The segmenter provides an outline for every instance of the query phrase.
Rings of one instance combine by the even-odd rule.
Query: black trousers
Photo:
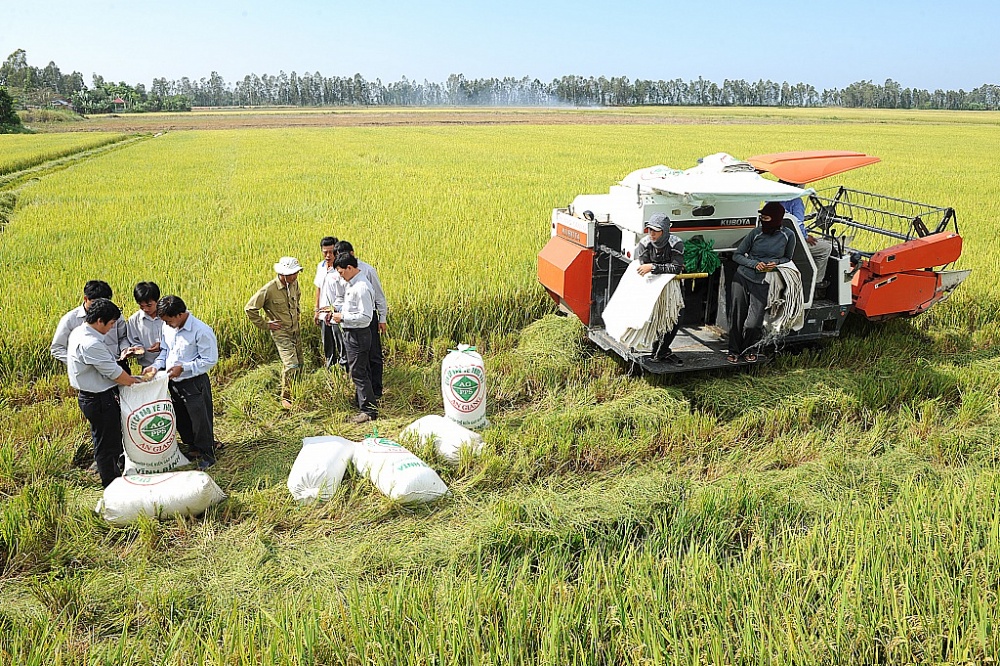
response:
[[[190,454],[199,453],[203,461],[215,462],[214,414],[211,387],[209,377],[203,374],[189,379],[169,382],[169,390],[176,417],[177,431],[182,441],[187,445]]]
[[[377,397],[374,389],[372,365],[374,348],[371,326],[362,328],[344,328],[344,332],[351,379],[355,385],[358,405],[362,411],[373,417],[377,417]],[[378,349],[381,358],[381,348],[379,344]]]
[[[321,319],[320,322],[322,345],[326,368],[329,369],[336,364],[347,370],[348,366],[346,352],[346,347],[343,332],[339,325],[333,323],[329,323]]]
[[[748,279],[736,272],[731,288],[731,294],[728,314],[730,323],[729,336],[729,353],[740,354],[755,346],[761,339],[763,321],[769,290],[768,282],[758,283]]]
[[[664,357],[671,353],[670,347],[676,336],[679,329],[680,316],[672,329],[663,334],[659,340],[653,344],[651,352],[654,357]]]
[[[384,359],[380,332],[378,326],[377,316],[374,317],[370,327],[372,334],[372,346],[370,352],[370,364],[373,390],[376,400],[381,399],[383,392],[383,383]]]
[[[121,413],[117,387],[98,393],[80,391],[78,395],[78,403],[83,414],[90,424],[95,462],[102,482],[102,486],[106,487],[117,478],[121,476],[120,460],[123,453],[123,439],[121,425]]]

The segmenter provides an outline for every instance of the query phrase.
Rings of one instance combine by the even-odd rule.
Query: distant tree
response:
[[[0,87],[0,133],[10,133],[20,131],[22,127],[20,118],[14,108],[14,100],[8,92],[6,87]]]

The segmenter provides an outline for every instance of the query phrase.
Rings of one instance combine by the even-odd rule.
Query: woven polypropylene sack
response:
[[[210,507],[222,501],[225,497],[224,493],[207,473],[195,471],[123,476],[116,479],[105,489],[102,499],[98,503],[96,511],[109,522],[116,525],[122,525],[132,522],[141,514],[160,519],[165,519],[177,516],[196,516],[202,514]]]
[[[428,415],[415,421],[402,431],[401,436],[414,436],[422,443],[430,441],[439,455],[450,463],[455,464],[459,462],[462,450],[467,449],[476,454],[480,453],[483,443],[483,439],[479,434],[447,418],[437,415]]]
[[[331,498],[340,485],[348,464],[353,456],[354,442],[335,436],[304,437],[302,447],[291,469],[286,486],[296,500],[303,501],[319,499],[323,500]]]
[[[374,436],[365,439],[355,446],[353,461],[359,473],[367,476],[383,494],[401,503],[422,503],[436,500],[447,493],[447,487],[434,470],[408,450],[392,440]]]

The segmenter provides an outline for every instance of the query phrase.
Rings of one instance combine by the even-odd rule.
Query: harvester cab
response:
[[[954,210],[841,187],[819,190],[804,187],[817,180],[880,161],[876,157],[845,151],[810,151],[761,155],[741,161],[723,152],[700,159],[698,166],[682,171],[660,165],[632,172],[606,194],[578,195],[569,206],[552,210],[550,239],[538,256],[538,279],[563,311],[575,314],[584,324],[591,341],[618,356],[632,368],[656,374],[682,372],[727,366],[728,295],[735,268],[732,255],[739,243],[757,224],[757,213],[762,201],[805,200],[804,224],[808,235],[831,245],[831,255],[822,275],[795,218],[787,215],[783,225],[795,231],[796,245],[792,262],[801,282],[802,315],[796,326],[779,328],[779,335],[768,338],[771,352],[784,346],[838,336],[849,311],[875,321],[919,314],[948,297],[970,272],[966,270],[943,270],[959,258],[962,243]],[[683,304],[677,336],[670,348],[683,364],[656,362],[648,349],[636,348],[604,320],[605,312],[632,261],[646,222],[656,213],[665,213],[671,220],[670,232],[685,242],[685,274],[678,277]],[[761,176],[769,171],[779,182]]]

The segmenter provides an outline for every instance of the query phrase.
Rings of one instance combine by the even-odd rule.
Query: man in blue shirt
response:
[[[72,330],[67,341],[66,364],[71,386],[77,390],[79,407],[90,424],[96,470],[100,475],[102,486],[106,487],[122,474],[118,464],[123,452],[123,445],[118,386],[132,386],[137,380],[122,369],[106,344],[106,335],[116,329],[121,317],[121,310],[107,298],[94,298],[88,302],[84,323]]]
[[[182,441],[189,447],[190,455],[200,456],[199,468],[204,470],[215,464],[214,416],[211,386],[207,373],[218,361],[217,339],[212,329],[188,312],[184,302],[179,296],[165,296],[158,301],[157,313],[164,323],[160,355],[143,374],[150,377],[160,370],[166,370],[170,379],[169,390],[177,421],[177,430]]]
[[[802,198],[796,198],[783,202],[781,202],[787,214],[795,218],[797,225],[816,266],[816,276],[817,288],[820,288],[820,282],[825,287],[826,283],[826,271],[833,248],[833,244],[828,238],[810,236],[804,224],[805,208]],[[803,186],[785,181],[778,182],[800,188]]]

